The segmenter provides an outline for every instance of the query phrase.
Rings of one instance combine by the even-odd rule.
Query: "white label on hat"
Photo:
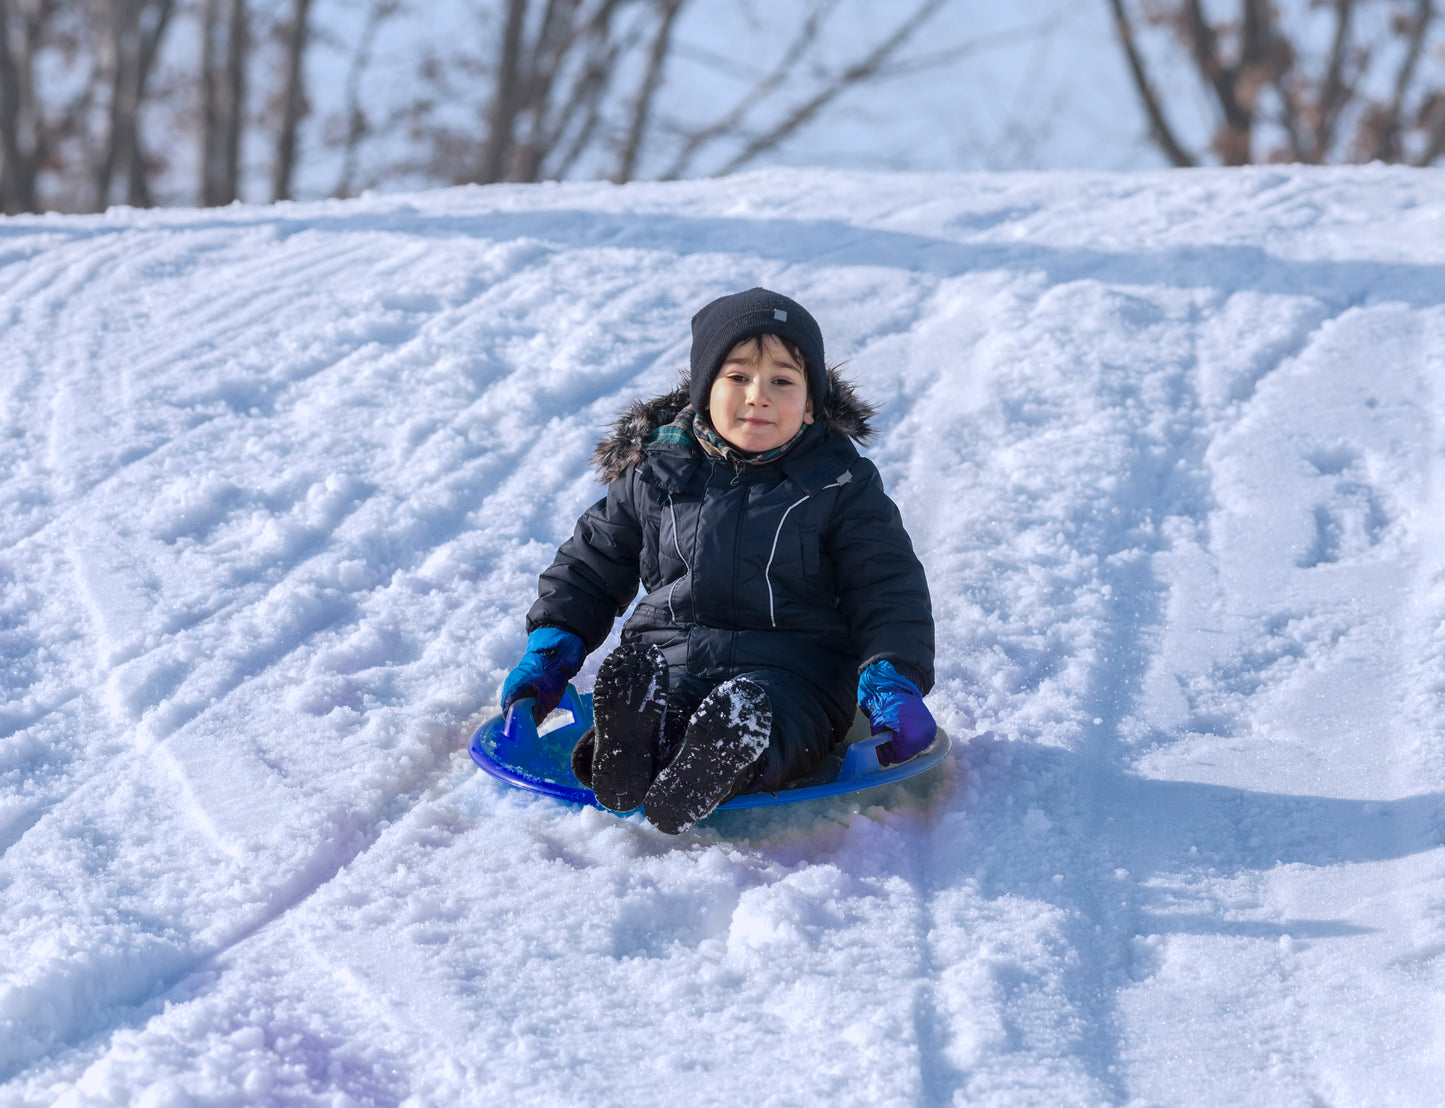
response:
[[[780,309],[774,309],[773,314],[776,321],[784,322],[787,321],[787,311]]]

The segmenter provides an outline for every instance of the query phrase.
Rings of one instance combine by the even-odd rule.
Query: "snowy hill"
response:
[[[1437,1105],[1445,1069],[1445,174],[1374,168],[907,178],[776,172],[677,185],[495,187],[311,205],[0,221],[0,1105],[1100,1105]],[[858,798],[715,817],[677,841],[643,823],[528,796],[475,773],[463,747],[519,653],[536,575],[597,490],[586,464],[594,434],[631,394],[667,385],[686,361],[689,314],[709,297],[759,283],[793,294],[820,318],[831,353],[884,413],[875,457],[928,569],[939,625],[940,681],[929,702],[958,743],[945,772]]]

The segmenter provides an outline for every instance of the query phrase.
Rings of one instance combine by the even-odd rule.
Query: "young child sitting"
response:
[[[790,298],[758,287],[711,301],[692,318],[691,376],[670,395],[632,403],[593,454],[607,494],[584,513],[540,581],[539,597],[527,613],[527,653],[503,685],[502,706],[533,696],[538,723],[557,705],[567,683],[642,587],[644,593],[624,627],[620,646],[603,660],[594,685],[594,726],[576,746],[572,769],[605,807],[623,813],[641,805],[648,820],[666,833],[679,834],[738,793],[775,789],[819,766],[862,706],[876,732],[895,733],[878,751],[885,765],[912,757],[932,743],[937,728],[922,699],[933,683],[934,628],[925,574],[876,468],[853,446],[870,438],[873,411],[825,361],[822,334],[812,315]]]

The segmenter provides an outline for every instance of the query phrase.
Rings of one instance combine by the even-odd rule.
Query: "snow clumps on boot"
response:
[[[620,647],[605,658],[599,670],[594,689],[594,746],[590,768],[591,786],[598,803],[612,811],[625,812],[638,808],[657,774],[659,738],[665,713],[668,671],[664,656],[656,646],[633,644]]]
[[[764,689],[743,677],[735,677],[719,685],[704,698],[689,722],[681,749],[648,788],[643,804],[647,819],[665,833],[678,835],[712,812],[716,807],[736,794],[746,778],[770,744],[772,709]]]

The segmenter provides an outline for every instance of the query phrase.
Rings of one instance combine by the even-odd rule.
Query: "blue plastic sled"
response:
[[[570,763],[573,746],[593,723],[592,694],[580,694],[569,684],[558,709],[570,713],[571,722],[549,727],[556,715],[549,716],[539,731],[532,718],[532,699],[517,700],[505,715],[490,719],[476,730],[469,743],[470,756],[482,770],[514,785],[574,803],[598,806],[593,793],[574,778]],[[909,761],[884,768],[879,763],[875,748],[892,737],[890,732],[870,736],[867,718],[859,713],[846,739],[816,772],[773,793],[762,792],[741,795],[721,805],[718,810],[732,810],[791,803],[841,795],[901,781],[928,771],[947,758],[952,741],[941,727],[933,744]]]

